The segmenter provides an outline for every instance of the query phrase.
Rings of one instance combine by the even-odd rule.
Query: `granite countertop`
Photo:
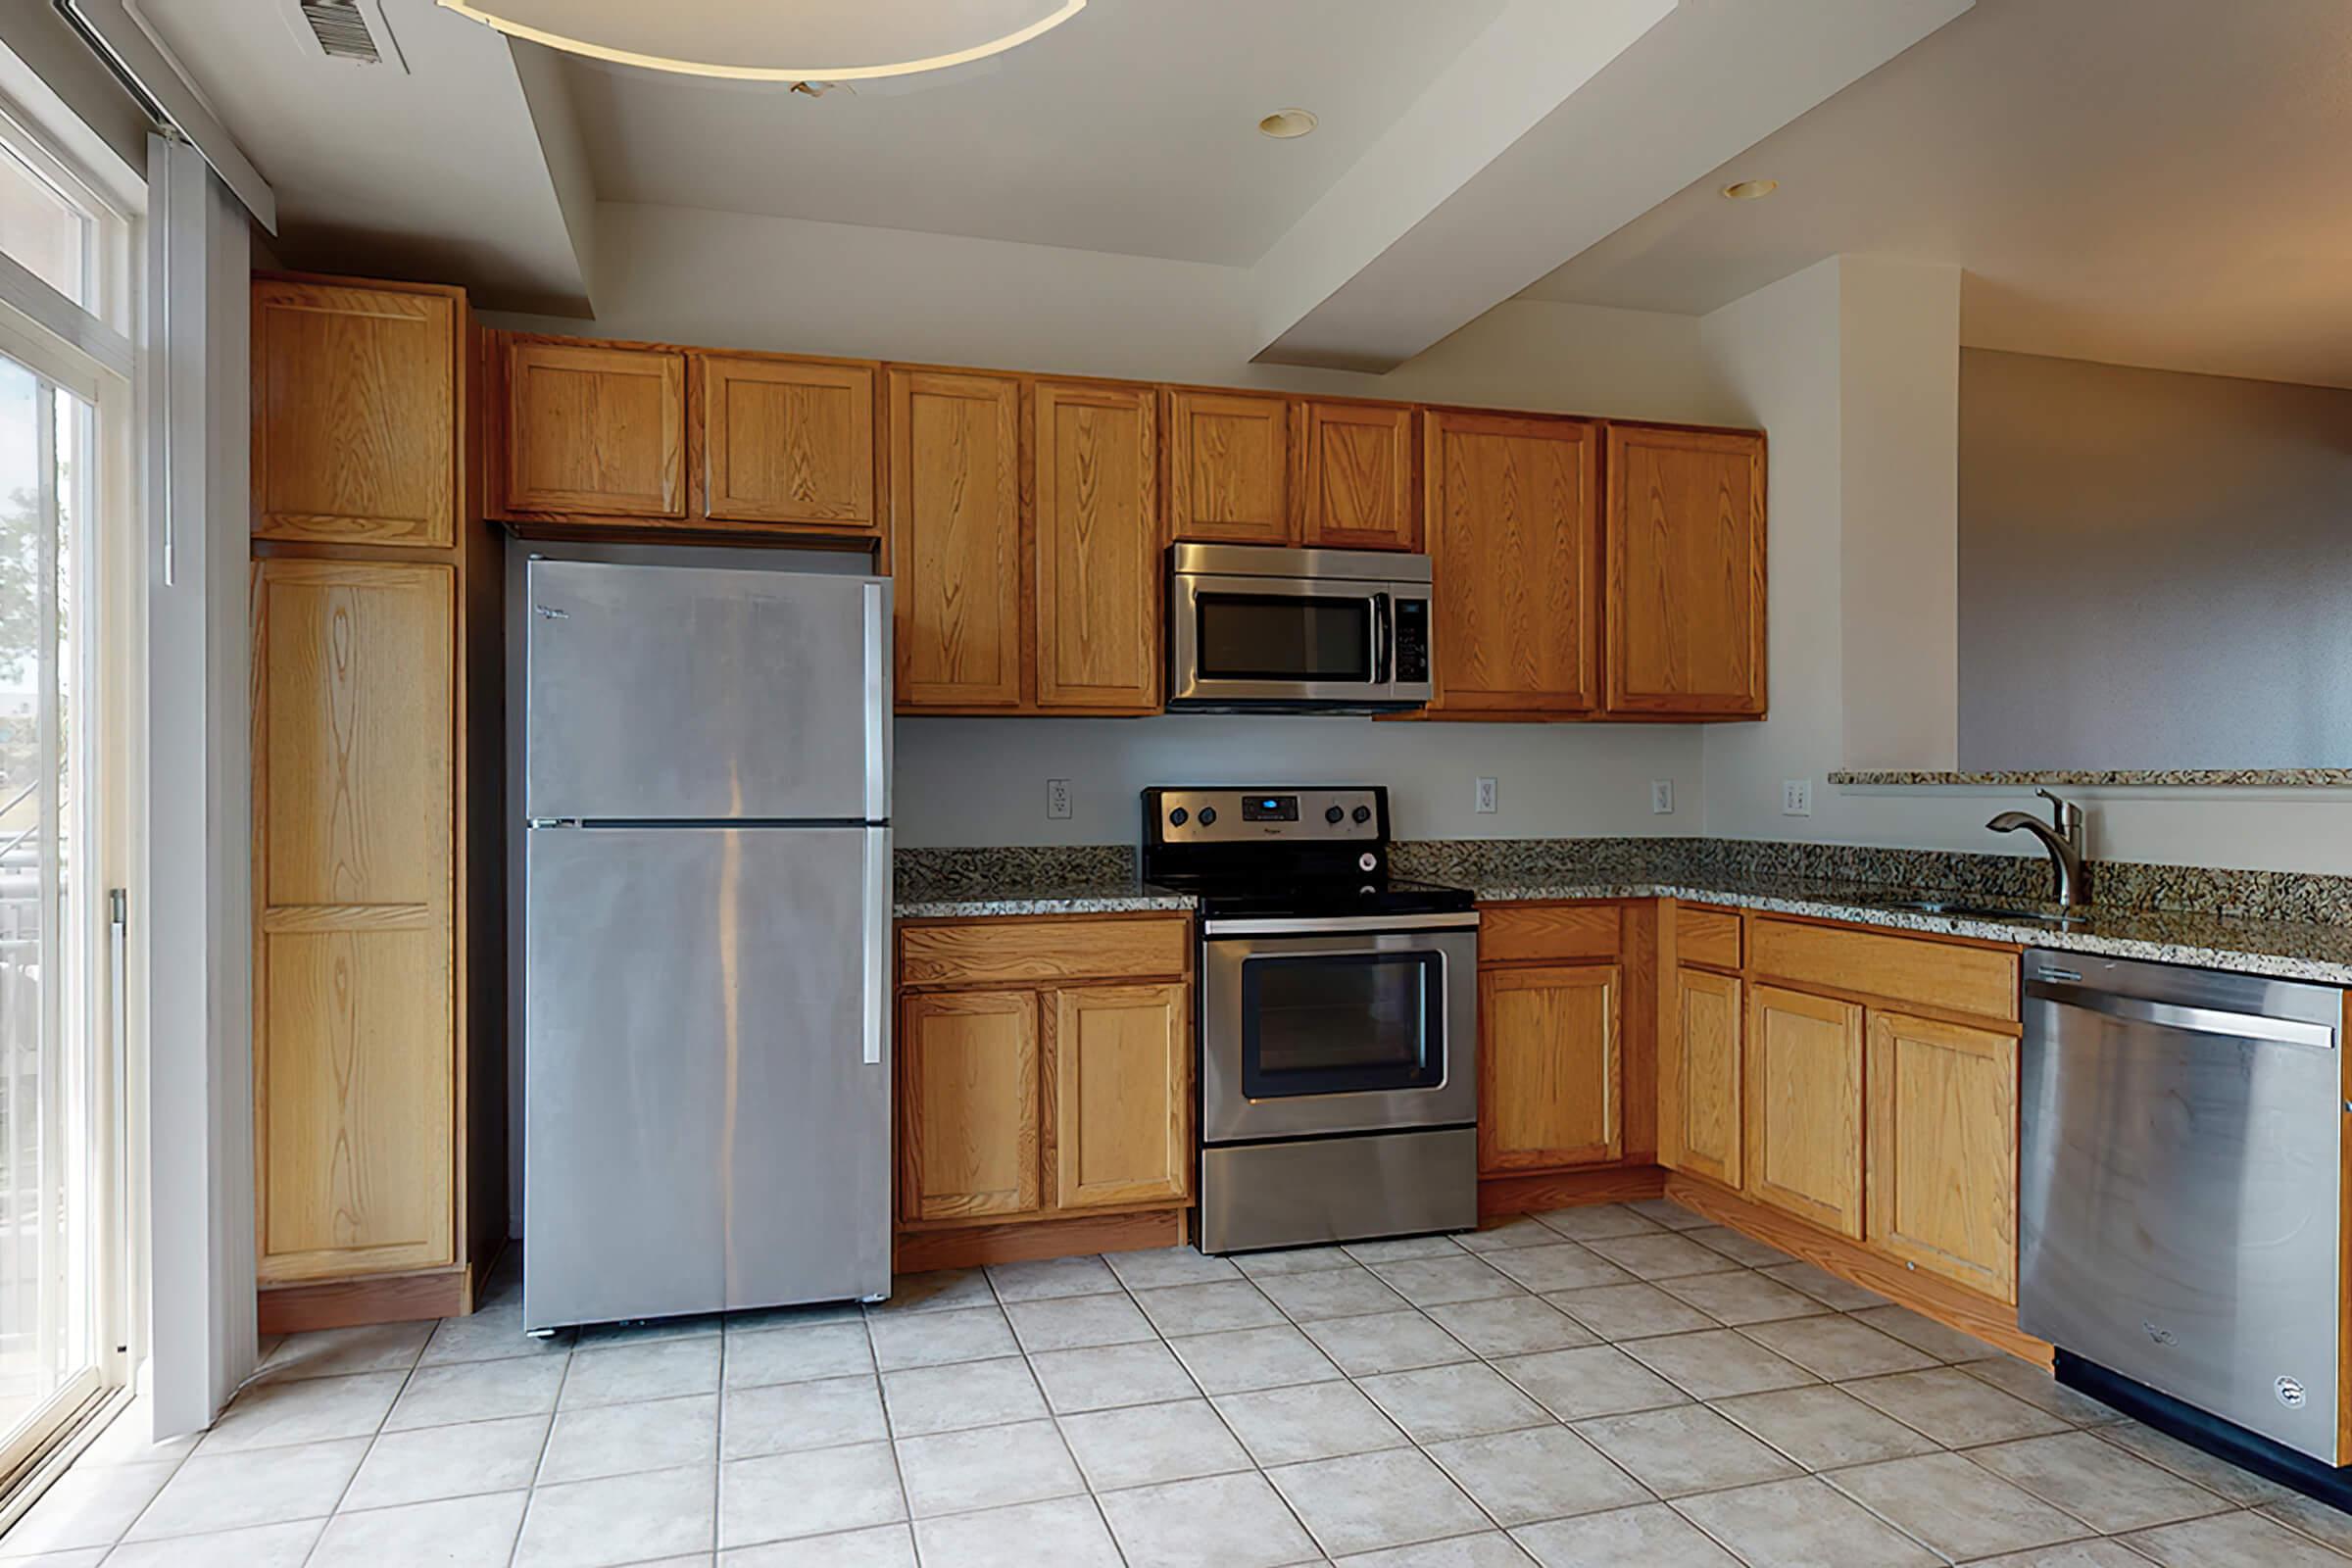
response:
[[[2021,908],[2045,907],[2020,889],[2048,874],[2038,860],[1849,847],[1797,847],[1738,841],[1623,840],[1407,842],[1396,847],[1397,873],[1473,888],[1481,902],[1663,897],[2090,954],[2352,985],[2352,920],[2341,919],[2347,879],[2110,863],[2095,868],[2093,884],[2136,901],[2096,904],[2081,923],[2059,927],[2020,918],[1937,914],[1887,906],[1901,901],[1936,898]],[[1120,846],[900,851],[895,911],[899,918],[952,918],[1192,909],[1193,897],[1139,880],[1132,851]],[[2251,905],[2274,914],[2158,906],[2166,901]]]
[[[1827,781],[1834,786],[1998,786],[2052,785],[2086,787],[2241,787],[2340,789],[2352,786],[2352,768],[2299,768],[2119,770],[2068,769],[2016,771],[1843,770],[1829,772]]]

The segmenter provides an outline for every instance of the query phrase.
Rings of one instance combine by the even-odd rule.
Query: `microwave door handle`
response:
[[[1393,638],[1390,622],[1391,611],[1391,596],[1386,593],[1372,595],[1371,636],[1372,642],[1372,682],[1377,686],[1388,686],[1391,681],[1389,666]]]

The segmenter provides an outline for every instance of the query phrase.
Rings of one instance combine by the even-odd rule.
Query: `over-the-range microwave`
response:
[[[1169,549],[1168,708],[1175,710],[1376,712],[1416,709],[1431,701],[1431,569],[1428,556],[1406,553],[1178,543]]]

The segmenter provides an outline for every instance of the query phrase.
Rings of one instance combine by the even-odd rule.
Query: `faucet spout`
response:
[[[2052,858],[2055,885],[2054,900],[2064,907],[2078,907],[2087,903],[2082,871],[2086,842],[2082,808],[2043,789],[2035,793],[2052,803],[2052,820],[2046,823],[2030,812],[2015,810],[2001,812],[1986,822],[1987,829],[1998,832],[2029,831],[2040,840]]]

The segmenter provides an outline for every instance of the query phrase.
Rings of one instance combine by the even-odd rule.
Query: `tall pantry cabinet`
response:
[[[472,422],[478,340],[463,291],[454,288],[265,273],[251,285],[254,1083],[261,1331],[270,1333],[469,1312],[505,1232],[500,541],[481,519]]]

